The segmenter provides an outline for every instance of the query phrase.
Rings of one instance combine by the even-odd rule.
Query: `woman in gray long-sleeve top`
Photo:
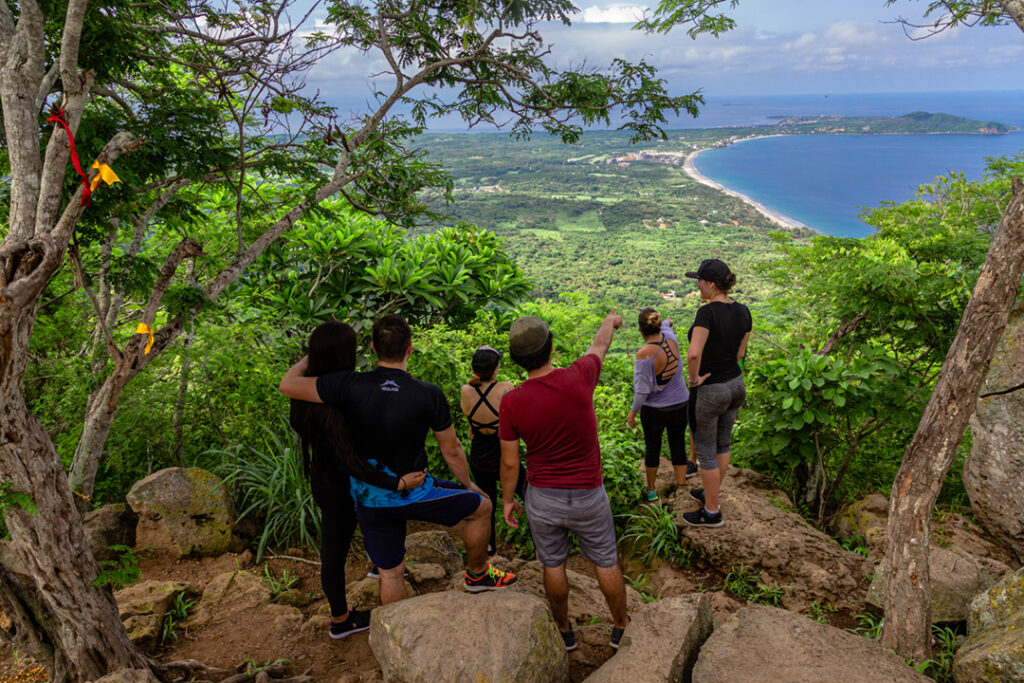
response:
[[[634,397],[632,407],[627,418],[627,424],[632,428],[636,428],[635,417],[639,411],[645,442],[645,460],[647,485],[646,500],[655,502],[658,498],[655,486],[660,457],[663,433],[667,432],[671,459],[677,485],[683,487],[686,477],[695,475],[698,469],[687,460],[685,433],[689,393],[685,385],[678,342],[671,328],[671,320],[662,320],[657,310],[645,307],[639,314],[638,327],[646,342],[637,353],[634,371]]]

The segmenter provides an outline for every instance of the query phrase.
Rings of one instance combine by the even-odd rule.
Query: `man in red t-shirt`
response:
[[[552,336],[546,322],[534,316],[523,316],[513,323],[509,335],[511,358],[528,372],[528,380],[503,396],[500,413],[501,469],[505,522],[518,529],[515,513],[522,513],[514,497],[519,471],[519,440],[526,443],[527,485],[524,499],[531,535],[544,568],[545,589],[556,622],[568,651],[576,647],[576,638],[568,618],[568,588],[566,565],[569,553],[568,530],[576,532],[582,555],[596,564],[599,584],[611,611],[614,626],[610,644],[617,649],[629,619],[626,607],[625,583],[617,561],[617,548],[610,504],[604,488],[593,396],[603,361],[614,334],[624,320],[612,311],[604,320],[586,354],[566,368],[556,369],[551,366]]]

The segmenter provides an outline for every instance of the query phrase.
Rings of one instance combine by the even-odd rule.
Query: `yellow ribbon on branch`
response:
[[[136,334],[148,334],[148,340],[144,350],[145,355],[149,353],[154,343],[154,332],[146,323],[139,323],[136,329]]]
[[[112,168],[105,164],[100,164],[97,159],[91,166],[92,169],[98,169],[99,173],[91,180],[89,191],[95,191],[102,181],[109,185],[121,181]]]

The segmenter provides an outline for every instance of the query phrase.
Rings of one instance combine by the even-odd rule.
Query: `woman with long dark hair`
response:
[[[655,503],[658,499],[655,487],[662,445],[662,435],[667,432],[670,455],[677,487],[684,488],[686,478],[697,474],[697,467],[687,460],[685,435],[689,394],[685,384],[678,342],[669,319],[662,319],[658,311],[652,308],[644,308],[638,316],[638,328],[645,341],[637,353],[634,369],[634,400],[627,417],[627,426],[636,429],[636,417],[639,412],[645,443],[645,460],[647,485],[646,501]]]
[[[304,471],[309,479],[314,499],[321,511],[321,576],[322,586],[331,608],[330,638],[339,639],[369,628],[369,611],[349,610],[346,597],[345,564],[353,534],[357,523],[354,503],[350,491],[350,475],[380,487],[395,490],[415,488],[424,482],[424,472],[415,472],[395,477],[376,470],[355,454],[350,445],[345,419],[341,411],[332,406],[291,400],[290,423],[301,438]],[[342,322],[331,321],[319,325],[313,332],[309,341],[307,376],[319,376],[339,371],[354,371],[356,361],[356,335],[352,327]]]
[[[502,396],[513,388],[512,382],[496,380],[502,357],[500,352],[489,346],[481,346],[474,354],[472,360],[473,379],[461,387],[461,407],[469,422],[471,442],[468,461],[473,480],[489,497],[496,515],[502,513],[497,498],[497,483],[500,478],[500,443],[498,435],[498,414]],[[494,519],[492,514],[490,529],[490,537],[487,550],[489,555],[496,553],[496,531]],[[522,497],[526,479],[525,469],[521,464],[516,492]]]
[[[725,263],[717,259],[701,261],[698,271],[685,273],[687,277],[697,279],[697,287],[706,303],[698,309],[690,334],[690,342],[687,354],[687,383],[691,390],[697,387],[694,410],[696,425],[694,437],[704,488],[689,491],[702,505],[699,510],[682,514],[684,521],[693,526],[721,527],[724,522],[719,503],[720,488],[730,463],[731,433],[740,407],[746,395],[742,369],[739,363],[744,357],[752,328],[752,320],[749,308],[731,298],[730,292],[736,283],[736,277]]]

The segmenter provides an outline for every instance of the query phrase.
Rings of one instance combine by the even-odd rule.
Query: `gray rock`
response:
[[[117,551],[111,550],[111,546],[125,546],[132,549],[136,543],[136,527],[139,517],[126,505],[121,503],[108,505],[86,513],[83,518],[83,527],[87,543],[96,561],[115,560],[121,555]]]
[[[533,596],[510,589],[476,595],[452,591],[426,595],[390,604],[372,611],[369,644],[382,669],[385,680],[396,682],[429,681],[476,681],[542,683],[568,680],[568,665],[563,643],[545,602]]]
[[[737,681],[784,681],[788,683],[829,683],[926,682],[931,680],[905,664],[901,658],[887,651],[874,641],[811,620],[799,614],[776,608],[759,605],[749,605],[736,613],[714,631],[702,648],[693,672],[693,680],[702,683],[733,683]]]
[[[251,615],[257,609],[271,602],[271,590],[261,579],[251,573],[243,571],[235,571],[221,574],[215,577],[208,583],[194,612],[187,622],[190,627],[199,628],[230,619],[235,615]]]
[[[873,493],[844,507],[836,516],[833,526],[835,533],[846,540],[858,535],[863,538],[870,556],[876,558],[884,557],[887,531],[889,500],[883,494]]]
[[[411,566],[426,564],[440,565],[449,576],[461,576],[464,570],[464,563],[461,555],[447,532],[440,530],[411,533],[406,538],[406,563]]]
[[[970,610],[970,602],[973,597],[995,584],[1008,568],[992,560],[982,562],[961,550],[931,546],[929,556],[929,576],[931,587],[931,615],[933,623],[956,622],[967,620]],[[884,561],[879,564],[867,595],[867,602],[882,609],[884,600]]]
[[[958,650],[954,660],[953,673],[957,683],[971,683],[985,681],[996,681],[1010,683],[1024,682],[1024,605],[1024,569],[1005,577],[989,590],[975,597],[970,606],[970,616],[968,622],[969,635]]]
[[[134,484],[126,497],[130,506],[139,516],[136,542],[142,546],[151,546],[168,551],[178,556],[194,554],[218,554],[228,551],[234,519],[232,503],[221,481],[214,475],[199,468],[168,468],[157,472]]]
[[[127,587],[114,593],[120,616],[131,641],[144,648],[151,648],[159,644],[162,626],[166,614],[174,604],[176,597],[190,588],[186,584],[173,582],[145,581]]]
[[[987,529],[1012,547],[1020,561],[1024,561],[1024,389],[1011,393],[979,399],[970,420],[973,441],[970,455],[964,467],[963,480],[974,513]],[[981,394],[1004,390],[1024,382],[1024,308],[1018,307],[1011,316],[990,366]]]
[[[626,680],[632,683],[665,683],[671,681],[689,681],[701,646],[712,632],[712,612],[707,597],[701,594],[691,594],[645,604],[632,615],[619,649],[606,663],[586,679],[587,683],[618,683]]]
[[[699,503],[683,491],[677,493],[672,501],[685,544],[696,550],[721,572],[728,573],[736,564],[744,564],[765,583],[786,587],[781,602],[788,609],[803,610],[812,602],[860,608],[867,585],[866,576],[873,567],[866,558],[843,549],[830,537],[809,524],[798,514],[787,509],[788,499],[783,492],[772,490],[766,477],[749,470],[731,467],[721,492],[721,503],[725,524],[719,528],[698,528],[687,525],[681,518],[682,512],[698,509]]]
[[[590,621],[594,618],[610,618],[607,604],[596,579],[570,569],[566,571],[569,588],[569,619],[574,623],[582,623]],[[518,580],[514,587],[517,591],[531,594],[547,602],[543,576],[543,565],[537,560],[528,561],[518,560],[511,560],[500,567],[516,573]],[[627,608],[631,614],[636,612],[643,603],[640,594],[628,585],[626,589]]]

